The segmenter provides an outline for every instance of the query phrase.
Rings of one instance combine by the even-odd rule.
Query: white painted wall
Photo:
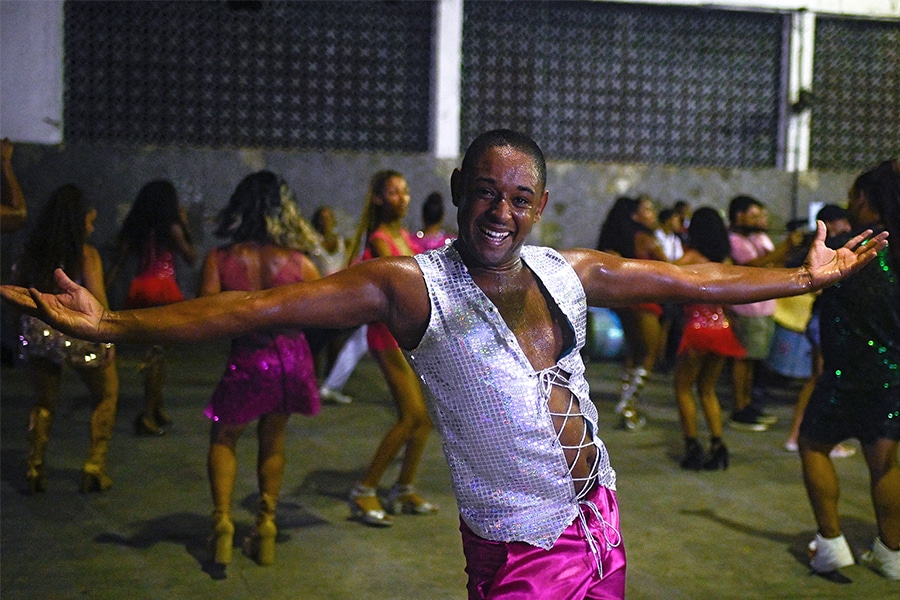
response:
[[[63,0],[0,0],[0,136],[9,138],[15,142],[28,142],[54,144],[62,142],[63,88]]]

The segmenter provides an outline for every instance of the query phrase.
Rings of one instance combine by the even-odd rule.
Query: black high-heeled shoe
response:
[[[135,422],[135,434],[139,436],[143,435],[152,436],[161,436],[165,434],[165,430],[152,422],[148,422],[146,418],[142,415],[139,415]]]
[[[686,449],[685,454],[680,463],[681,468],[691,470],[701,470],[706,465],[706,457],[703,449],[699,442],[695,439],[687,439],[685,442]]]
[[[707,470],[716,470],[720,468],[726,470],[729,464],[729,455],[727,447],[723,444],[720,443],[711,447],[709,459],[703,464],[703,468]]]

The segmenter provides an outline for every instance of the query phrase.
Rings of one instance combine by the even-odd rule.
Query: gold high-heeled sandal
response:
[[[387,527],[393,525],[393,520],[380,505],[377,498],[375,489],[357,484],[351,491],[348,500],[351,511],[351,519],[356,520],[368,525],[379,527]],[[366,509],[359,501],[359,499],[374,498],[377,505],[378,503],[378,509]]]
[[[43,463],[40,464],[28,465],[26,473],[26,478],[30,494],[42,493],[46,492],[47,486],[47,480]]]
[[[388,509],[392,515],[404,514],[421,515],[427,515],[436,513],[438,509],[435,505],[425,500],[418,494],[413,485],[407,485],[395,484],[390,490],[388,498]]]

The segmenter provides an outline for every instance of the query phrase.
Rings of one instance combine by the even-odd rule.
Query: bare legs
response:
[[[658,355],[658,349],[661,338],[661,327],[659,319],[654,313],[636,308],[615,311],[621,321],[627,346],[626,366],[630,368],[643,368],[648,373],[652,371]]]
[[[804,413],[814,390],[816,383],[824,368],[824,360],[817,344],[813,344],[811,364],[811,373],[798,394],[797,404],[795,406],[792,417],[791,431],[787,440],[785,446],[789,450],[798,446],[799,433]],[[818,318],[815,314],[812,318],[818,322]]]
[[[900,545],[900,468],[897,461],[898,441],[880,439],[873,443],[863,446],[863,452],[870,474],[870,489],[881,541],[891,550],[897,550]],[[801,437],[800,444],[804,481],[820,534],[825,538],[833,538],[842,534],[838,512],[838,503],[840,492],[838,478],[829,454],[834,445],[815,442]]]
[[[832,445],[813,442],[800,437],[800,450],[804,481],[806,489],[818,527],[819,533],[826,538],[833,538],[839,536],[841,531],[837,508],[840,491],[837,475],[829,455]]]
[[[727,466],[728,458],[727,451],[722,443],[722,429],[721,408],[715,389],[725,361],[724,357],[711,354],[700,354],[693,351],[688,351],[678,356],[675,372],[675,388],[679,409],[680,421],[686,446],[686,455],[682,461],[682,467],[696,469],[702,468],[713,469]],[[696,385],[711,439],[710,458],[706,459],[697,440],[696,406],[692,388]]]
[[[91,418],[90,435],[90,451],[83,468],[82,479],[82,492],[88,492],[105,490],[112,486],[112,481],[106,470],[106,458],[115,420],[119,390],[118,372],[114,360],[109,360],[104,366],[94,369],[82,369],[77,372],[90,390],[94,403],[94,407]]]
[[[92,397],[93,407],[90,426],[90,449],[83,469],[82,492],[101,491],[113,486],[106,470],[106,458],[114,424],[119,390],[118,375],[114,358],[112,357],[104,366],[76,371],[87,386]],[[28,453],[26,477],[31,492],[42,492],[46,490],[46,476],[44,466],[44,458],[54,414],[58,404],[63,367],[42,359],[33,359],[31,363],[36,402],[31,412],[28,433]]]
[[[900,467],[898,467],[898,441],[879,439],[875,443],[863,447],[863,451],[870,474],[870,488],[878,526],[879,537],[887,548],[894,551],[900,549]]]
[[[213,422],[211,429],[211,438],[207,466],[213,502],[215,510],[229,515],[237,471],[236,446],[246,425],[230,425]],[[276,499],[279,495],[285,467],[284,437],[289,415],[271,413],[260,417],[258,424],[258,447],[257,474],[260,493]]]
[[[166,364],[165,349],[161,346],[155,345],[148,350],[141,366],[143,372],[144,382],[145,407],[143,413],[139,415],[135,425],[136,434],[160,435],[164,433],[163,426],[172,422],[163,405],[163,389],[166,378]]]
[[[756,361],[752,359],[734,359],[732,367],[732,379],[734,399],[734,412],[739,412],[751,404],[752,396],[752,387]]]
[[[382,439],[360,485],[367,490],[375,490],[385,472],[398,454],[404,449],[403,461],[397,484],[410,491],[413,483],[432,428],[431,421],[424,403],[424,397],[418,380],[399,348],[395,348],[373,353],[384,375],[394,399],[398,406],[399,418]],[[373,495],[356,496],[353,501],[365,512],[382,510],[377,496]],[[425,502],[419,498],[413,498],[413,504]]]
[[[60,384],[62,371],[62,367],[42,359],[32,359],[31,364],[32,381],[35,393],[35,404],[30,414],[28,429],[28,452],[26,477],[31,493],[46,491],[46,474],[44,464],[44,459],[54,413],[58,404]]]
[[[260,504],[254,531],[245,543],[250,554],[261,564],[271,564],[274,560],[274,542],[276,533],[274,521],[275,509],[282,484],[285,466],[285,431],[289,418],[287,414],[270,413],[260,417],[257,428],[258,442],[257,475],[260,494]],[[236,446],[246,426],[242,424],[232,425],[214,422],[211,427],[207,469],[214,509],[213,516],[215,563],[230,564],[232,551],[234,527],[231,518],[231,504],[237,472]]]
[[[661,325],[658,317],[652,312],[636,308],[616,310],[620,319],[625,337],[627,352],[625,364],[626,370],[623,380],[622,393],[615,411],[622,416],[622,426],[627,430],[632,431],[642,428],[646,421],[639,413],[636,406],[637,395],[644,384],[645,379],[653,369],[658,353],[658,349],[661,337]]]
[[[699,393],[702,407],[711,437],[722,437],[721,409],[715,389],[725,361],[724,357],[708,354],[700,354],[693,352],[688,352],[679,356],[675,373],[675,386],[679,407],[682,430],[684,437],[697,438],[696,407],[692,390],[695,382]]]

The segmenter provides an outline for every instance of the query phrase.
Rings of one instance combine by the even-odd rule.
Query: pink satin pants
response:
[[[599,487],[586,499],[594,504],[605,522],[599,521],[591,508],[581,506],[599,555],[595,555],[585,535],[581,519],[577,518],[562,534],[551,549],[547,550],[521,542],[504,543],[486,540],[478,536],[461,520],[461,531],[468,578],[468,600],[540,600],[624,599],[626,566],[625,550],[619,534],[619,515],[615,492],[607,488]],[[597,564],[598,557],[602,567],[602,579]]]

